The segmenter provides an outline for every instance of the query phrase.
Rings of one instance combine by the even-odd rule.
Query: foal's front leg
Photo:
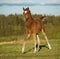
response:
[[[30,34],[27,34],[25,37],[22,48],[22,53],[24,53],[26,41],[30,36]]]

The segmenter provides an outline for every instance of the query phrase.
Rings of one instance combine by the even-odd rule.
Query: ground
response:
[[[49,41],[52,47],[52,49],[50,51],[47,47],[47,45],[45,40],[41,40],[40,51],[35,54],[33,52],[33,41],[32,40],[28,41],[27,41],[25,50],[25,54],[22,54],[21,50],[23,41],[22,40],[20,41],[13,41],[7,42],[3,43],[5,42],[0,42],[0,59],[60,59],[60,39],[50,39]]]

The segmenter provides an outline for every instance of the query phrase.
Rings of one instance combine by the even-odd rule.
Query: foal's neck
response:
[[[28,20],[32,21],[33,19],[31,15],[31,14],[30,12]]]
[[[26,24],[29,28],[31,24],[32,24],[33,20],[32,16],[31,15],[31,14],[27,15],[29,16],[27,19]]]

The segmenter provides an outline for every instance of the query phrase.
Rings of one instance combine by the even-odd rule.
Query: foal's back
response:
[[[37,32],[42,31],[42,28],[45,32],[45,28],[41,19],[36,19],[34,20],[33,20],[30,26],[31,26],[31,31],[35,33],[39,33]]]

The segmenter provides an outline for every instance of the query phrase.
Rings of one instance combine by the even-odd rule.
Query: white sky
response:
[[[0,0],[0,3],[27,3],[25,2],[30,3],[60,3],[60,0]]]
[[[45,2],[50,3],[60,3],[60,0],[48,0]]]

